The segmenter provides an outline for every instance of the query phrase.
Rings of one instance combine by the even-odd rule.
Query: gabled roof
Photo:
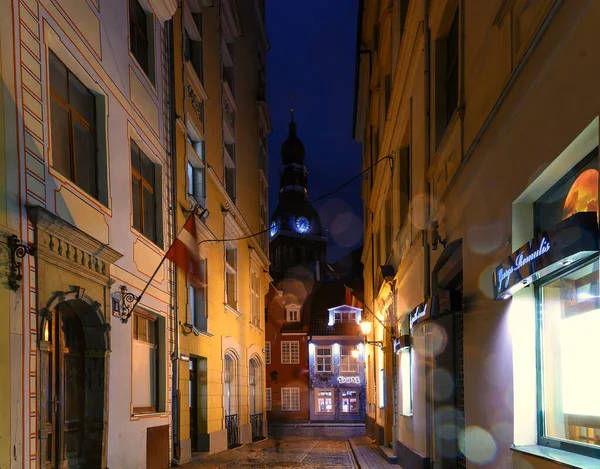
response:
[[[341,281],[327,281],[316,284],[311,295],[307,299],[310,312],[310,317],[309,334],[321,336],[324,335],[337,335],[358,336],[360,333],[360,328],[358,324],[354,323],[339,323],[329,326],[330,310],[341,308],[347,308],[357,310],[357,308],[344,304],[346,288]]]

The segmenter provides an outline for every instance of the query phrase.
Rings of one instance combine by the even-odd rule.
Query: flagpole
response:
[[[140,302],[143,296],[147,290],[155,276],[161,268],[164,262],[172,248],[174,244],[174,240],[168,249],[148,281],[142,290],[140,295],[136,296],[132,294],[126,294],[131,296],[135,301],[132,306],[128,310],[128,314],[125,316],[121,310],[121,316],[120,318],[122,322],[126,323],[133,313],[134,310]],[[195,207],[191,211],[180,231],[175,239],[176,239],[184,228],[183,227],[191,217],[196,215],[196,211],[199,206],[198,202]],[[123,301],[120,308],[123,309],[124,303]]]

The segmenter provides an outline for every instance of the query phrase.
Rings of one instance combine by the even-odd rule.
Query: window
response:
[[[298,307],[290,307],[286,308],[286,321],[289,322],[299,322],[300,320],[300,308]]]
[[[459,42],[459,37],[458,30],[459,22],[458,9],[454,15],[452,23],[446,39],[446,56],[445,79],[446,111],[446,121],[448,124],[452,116],[458,105],[458,64]]]
[[[267,387],[266,390],[266,409],[267,411],[271,411],[272,409],[272,391],[270,387]]]
[[[356,323],[356,312],[354,311],[345,310],[341,311],[337,311],[334,313],[334,317],[335,323]]]
[[[193,25],[190,25],[190,33],[187,27],[184,30],[184,59],[190,63],[200,82],[203,82],[203,55],[202,32],[202,13],[191,13],[191,17],[193,18]]]
[[[207,297],[206,293],[207,285],[206,273],[207,275],[206,259],[201,258],[198,275],[190,276],[189,293],[189,309],[190,317],[188,322],[197,328],[202,331],[207,331]]]
[[[265,360],[266,364],[271,364],[271,343],[270,341],[266,341],[265,344]]]
[[[154,62],[153,58],[154,52],[154,19],[152,13],[145,11],[138,0],[129,0],[129,33],[130,51],[151,82],[154,82]]]
[[[411,199],[411,177],[410,173],[411,169],[410,162],[410,146],[408,146],[399,150],[399,162],[397,172],[396,170],[398,189],[400,195],[399,200],[399,227],[403,226],[408,218]]]
[[[132,398],[133,410],[135,414],[156,412],[159,408],[158,404],[159,386],[159,350],[158,321],[156,317],[135,311],[133,315],[133,322],[132,331],[133,335],[132,354],[133,377],[132,382]]]
[[[334,399],[333,394],[333,390],[329,389],[316,389],[316,413],[334,413],[333,401]]]
[[[236,195],[236,171],[235,148],[235,144],[224,144],[224,183],[226,191],[230,198],[235,202]]]
[[[187,191],[190,196],[203,207],[205,207],[206,185],[205,150],[205,145],[204,141],[199,139],[196,133],[188,126],[187,149]]]
[[[597,333],[600,328],[600,296],[599,263],[596,258],[594,262],[551,281],[538,288],[539,326],[540,345],[538,362],[540,367],[538,379],[541,396],[537,399],[541,406],[540,439],[542,444],[557,443],[564,449],[569,449],[596,457],[600,456],[600,375],[589,369],[589,357],[597,356]]]
[[[401,349],[400,360],[400,374],[402,399],[401,406],[401,414],[405,416],[412,416],[413,412],[412,405],[412,348],[406,347]]]
[[[359,405],[357,395],[357,390],[341,390],[341,398],[342,402],[341,411],[343,413],[354,413],[354,414],[358,413]]]
[[[340,373],[356,373],[358,368],[357,364],[357,360],[352,355],[353,347],[343,346],[340,349]]]
[[[237,248],[232,244],[227,242],[225,252],[225,259],[226,289],[225,293],[226,299],[226,304],[232,308],[237,310]]]
[[[260,368],[258,363],[255,359],[251,359],[249,363],[249,407],[250,415],[261,414],[262,412],[262,398],[260,390],[261,388],[260,384],[261,382]],[[259,384],[257,387],[257,383]]]
[[[251,323],[257,327],[260,327],[260,318],[261,314],[260,305],[260,278],[258,274],[255,270],[251,270]]]
[[[158,186],[161,180],[160,172],[160,168],[151,161],[140,149],[132,139],[131,144],[132,190],[132,198],[133,228],[155,243],[159,244],[159,231],[158,229],[159,223],[157,215],[160,207],[160,199],[157,192]]]
[[[379,403],[379,408],[384,408],[385,406],[385,373],[384,369],[380,369],[379,376],[379,393],[378,397]]]
[[[223,391],[225,415],[236,415],[238,410],[237,402],[238,396],[236,367],[237,363],[228,353],[224,359],[224,384]]]
[[[96,115],[96,105],[94,95],[51,51],[49,57],[50,109],[50,122],[52,158],[52,166],[61,174],[94,198],[99,199]]]
[[[281,341],[281,364],[299,364],[299,341]]]
[[[282,396],[282,411],[300,411],[299,394],[299,388],[295,387],[293,388],[281,388]]]
[[[316,362],[317,372],[322,373],[328,372],[328,373],[332,372],[332,351],[331,347],[316,347]]]

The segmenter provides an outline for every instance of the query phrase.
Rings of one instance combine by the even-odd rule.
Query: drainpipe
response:
[[[430,75],[430,37],[428,23],[428,0],[423,0],[422,11],[423,16],[422,20],[423,24],[424,46],[424,73],[423,77],[424,93],[424,172],[424,179],[425,193],[430,196],[430,186],[427,174],[430,164],[431,141],[430,132],[431,121],[430,114],[431,110],[430,95],[430,88],[431,84]],[[431,214],[430,211],[430,204],[426,203],[424,207],[424,211],[426,226],[422,233],[424,270],[423,277],[423,294],[425,300],[430,296],[430,247],[428,241],[428,227]],[[427,452],[426,456],[430,458],[430,464],[433,464],[433,440],[432,433],[433,429],[432,414],[432,408],[433,402],[426,402],[426,444]],[[424,367],[426,389],[429,389],[431,382],[427,375],[427,366]],[[424,394],[427,400],[427,392]]]
[[[173,311],[171,315],[171,327],[174,332],[174,344],[175,348],[174,352],[175,356],[171,356],[172,372],[172,387],[171,406],[173,450],[171,457],[173,466],[178,466],[179,462],[177,458],[180,457],[179,398],[179,358],[178,307],[178,295],[177,268],[173,270],[173,283],[175,290],[172,294],[173,296]],[[176,123],[175,101],[174,64],[174,37],[173,18],[166,23],[169,57],[168,69],[169,77],[169,92],[170,96],[169,103],[170,132],[171,172],[171,198],[175,207],[178,205],[176,200],[177,192],[176,137],[177,128]],[[177,212],[174,208],[172,211],[172,237],[176,237],[177,225]]]

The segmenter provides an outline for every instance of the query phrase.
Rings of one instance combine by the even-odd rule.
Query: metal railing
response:
[[[262,412],[258,414],[254,414],[250,416],[250,420],[252,429],[252,440],[255,441],[264,438],[263,429],[263,417]]]
[[[227,432],[228,448],[231,448],[239,445],[239,420],[237,414],[231,415],[225,415],[225,424]]]

